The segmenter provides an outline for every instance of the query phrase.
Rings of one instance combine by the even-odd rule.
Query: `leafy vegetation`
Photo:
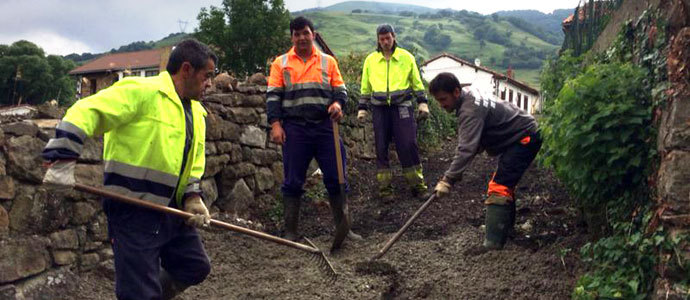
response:
[[[0,104],[4,105],[27,104],[39,104],[56,98],[60,104],[71,104],[74,100],[75,92],[73,79],[69,77],[68,72],[76,66],[73,62],[56,55],[50,55],[46,56],[44,51],[36,45],[30,42],[22,40],[9,45],[0,45]]]
[[[686,291],[690,278],[690,263],[682,258],[679,244],[688,243],[688,235],[672,235],[658,224],[658,215],[652,199],[655,191],[647,187],[646,177],[654,173],[657,163],[655,134],[657,130],[652,118],[654,109],[665,102],[665,91],[668,86],[664,51],[668,42],[664,30],[666,26],[657,12],[647,11],[636,24],[626,23],[613,46],[606,53],[577,56],[577,51],[566,51],[557,60],[549,61],[541,77],[545,111],[545,117],[543,122],[545,162],[556,170],[558,176],[577,198],[589,227],[599,239],[585,245],[579,252],[590,269],[578,281],[572,295],[574,299],[647,299],[657,277],[674,275]],[[586,49],[579,45],[568,45],[567,49]],[[587,39],[580,39],[587,46]]]
[[[74,53],[64,56],[65,59],[71,60],[78,64],[82,64],[86,62],[99,57],[105,54],[112,53],[116,53],[129,52],[153,49],[174,45],[178,43],[189,36],[188,34],[181,32],[177,33],[172,33],[160,40],[147,42],[143,41],[138,41],[122,46],[117,49],[112,48],[109,52],[98,54],[86,53],[78,54]]]
[[[242,75],[259,71],[265,71],[267,64],[267,59],[284,52],[290,46],[290,39],[288,30],[289,24],[289,13],[285,8],[283,0],[224,0],[221,7],[202,8],[198,16],[199,25],[194,34],[199,40],[212,46],[219,56],[219,69],[228,70]]]

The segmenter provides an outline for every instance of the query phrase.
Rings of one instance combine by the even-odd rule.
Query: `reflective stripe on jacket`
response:
[[[332,56],[325,54],[313,47],[311,57],[305,61],[297,55],[293,47],[289,52],[276,58],[272,64],[268,82],[267,97],[267,117],[270,124],[276,120],[293,119],[298,119],[316,122],[320,121],[328,117],[327,109],[334,101],[338,101],[344,110],[347,99],[346,88],[336,61]]]
[[[118,193],[167,206],[174,195],[179,208],[185,193],[201,193],[200,184],[205,165],[205,121],[206,111],[198,101],[192,100],[193,140],[184,166],[182,166],[186,132],[185,127],[185,112],[170,76],[166,71],[155,77],[128,77],[94,95],[78,101],[70,108],[56,129],[56,137],[50,140],[41,154],[46,160],[67,159],[77,159],[81,153],[86,137],[104,135],[103,157],[104,161],[104,187]]]
[[[422,103],[427,102],[424,92],[424,88],[413,54],[397,46],[388,61],[382,52],[377,51],[370,54],[366,58],[363,66],[361,84],[361,96],[358,109],[367,109],[368,103],[375,105],[388,105],[411,106],[413,97],[416,98],[418,103]]]

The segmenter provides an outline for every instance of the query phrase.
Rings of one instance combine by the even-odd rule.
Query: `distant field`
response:
[[[472,61],[476,58],[480,58],[482,65],[505,73],[505,68],[499,67],[499,63],[504,59],[505,45],[485,41],[483,48],[474,36],[472,27],[456,19],[447,18],[427,19],[400,16],[391,14],[363,13],[351,13],[331,11],[313,11],[305,13],[315,24],[316,30],[320,32],[337,57],[353,52],[370,52],[375,50],[376,44],[375,28],[382,23],[389,23],[396,28],[398,42],[404,48],[411,50],[424,60],[444,52],[453,54]],[[510,39],[513,44],[520,45],[541,51],[556,52],[559,46],[550,44],[531,34],[523,31],[502,20],[495,22],[488,19],[491,24],[499,34],[506,35],[510,30]],[[446,34],[451,37],[451,43],[446,47],[441,49],[436,45],[427,43],[424,39],[425,32],[433,27],[438,27],[441,34]],[[516,69],[516,78],[527,83],[535,88],[539,87],[538,81],[539,69]]]

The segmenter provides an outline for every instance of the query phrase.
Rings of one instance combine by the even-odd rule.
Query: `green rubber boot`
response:
[[[417,165],[419,166],[415,166],[403,169],[403,174],[407,182],[411,189],[413,196],[419,200],[426,201],[432,194],[428,187],[425,183],[422,170],[422,165]]]
[[[485,217],[486,227],[485,238],[483,244],[484,247],[489,250],[498,250],[503,249],[507,238],[510,231],[513,226],[515,219],[515,205],[511,198],[497,195],[490,195],[485,202],[486,206],[486,219]]]
[[[378,185],[378,196],[381,200],[388,201],[394,199],[394,191],[392,185],[392,171],[389,169],[382,169],[377,172],[376,178]]]

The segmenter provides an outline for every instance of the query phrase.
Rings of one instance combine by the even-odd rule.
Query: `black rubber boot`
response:
[[[335,251],[341,248],[343,242],[350,232],[351,224],[351,219],[347,211],[347,205],[345,202],[345,196],[341,192],[341,194],[334,196],[329,197],[332,212],[335,225],[335,235],[333,243],[331,248],[331,252]]]
[[[485,223],[486,221],[486,228],[485,237],[483,245],[487,250],[499,250],[503,248],[514,218],[514,216],[511,222],[511,211],[514,211],[514,207],[509,204],[503,205],[492,204],[487,205]]]
[[[172,299],[176,296],[180,294],[190,286],[185,284],[184,284],[172,278],[168,272],[161,268],[161,272],[159,276],[159,279],[162,290],[161,299],[166,300]]]
[[[284,238],[293,241],[299,241],[300,237],[297,231],[299,218],[300,198],[287,196],[283,195],[284,213],[285,231]]]

